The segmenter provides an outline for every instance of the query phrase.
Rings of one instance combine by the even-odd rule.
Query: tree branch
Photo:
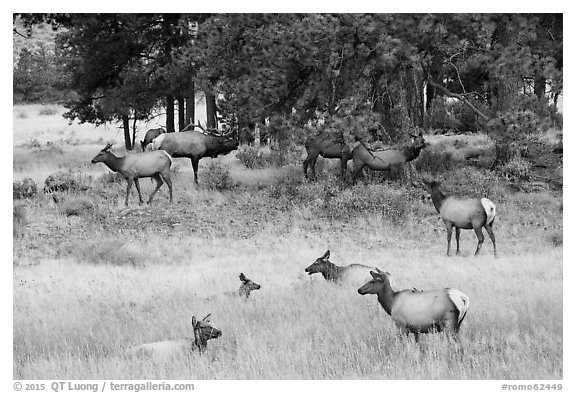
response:
[[[429,84],[434,87],[441,91],[448,96],[453,97],[458,99],[466,105],[480,117],[487,122],[490,118],[478,109],[471,103],[462,95],[455,93],[451,92],[443,86],[428,79]]]

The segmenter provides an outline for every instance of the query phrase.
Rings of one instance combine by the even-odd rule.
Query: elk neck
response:
[[[194,345],[192,348],[192,350],[196,349],[193,347],[196,347],[201,353],[207,346],[207,340],[204,340],[201,336],[199,329],[194,328]]]
[[[121,171],[119,170],[122,169],[122,165],[125,157],[119,157],[115,156],[112,152],[109,152],[109,153],[104,161],[104,164],[109,167],[109,168],[115,172]]]
[[[336,265],[328,261],[326,261],[326,268],[321,272],[324,278],[325,279],[331,281],[335,281],[339,279],[341,272],[343,268]]]
[[[436,188],[432,190],[431,195],[432,201],[434,205],[434,206],[438,213],[440,212],[440,209],[447,197],[439,188]]]
[[[387,313],[389,315],[391,315],[392,307],[395,300],[397,294],[392,290],[390,282],[386,280],[384,288],[377,294],[378,301]]]
[[[418,157],[420,153],[423,148],[423,146],[409,146],[405,148],[404,147],[403,153],[406,162],[408,162],[414,160]]]

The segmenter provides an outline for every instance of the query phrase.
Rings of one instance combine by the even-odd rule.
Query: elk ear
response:
[[[381,280],[380,274],[376,272],[372,271],[370,271],[370,273],[373,278],[373,279],[378,281]]]
[[[247,279],[243,273],[240,273],[239,277],[241,281],[246,282],[247,280]]]
[[[330,250],[327,250],[323,256],[322,255],[321,259],[328,259],[330,256]]]
[[[192,316],[192,318],[191,322],[193,327],[195,327],[196,326],[198,322],[195,316]]]
[[[211,314],[207,314],[203,319],[204,322],[210,322],[210,320]]]

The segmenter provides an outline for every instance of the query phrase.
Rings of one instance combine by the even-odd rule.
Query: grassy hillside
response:
[[[462,231],[462,257],[445,258],[446,234],[436,212],[421,190],[392,183],[378,183],[344,187],[336,181],[337,163],[325,163],[316,183],[304,182],[300,165],[248,170],[232,155],[216,159],[203,159],[200,164],[200,187],[194,186],[190,161],[176,158],[173,173],[175,203],[169,206],[167,190],[162,187],[152,205],[138,206],[134,189],[129,210],[123,207],[126,183],[113,177],[103,164],[92,165],[89,160],[111,139],[121,144],[122,135],[116,130],[66,124],[59,116],[59,107],[50,113],[41,107],[14,107],[14,180],[30,177],[42,188],[44,179],[56,171],[67,171],[82,186],[80,190],[57,193],[57,201],[41,191],[32,198],[14,200],[14,378],[19,379],[384,379],[558,379],[563,377],[562,322],[562,192],[513,193],[506,182],[480,167],[453,168],[444,174],[447,189],[460,193],[473,190],[490,197],[497,207],[495,230],[500,257],[494,260],[488,238],[479,258],[472,257],[477,241],[472,231]],[[464,354],[442,335],[424,337],[420,346],[402,336],[373,296],[359,296],[356,287],[334,286],[303,270],[329,248],[334,264],[365,263],[392,272],[395,289],[455,287],[470,296],[471,305],[461,332]],[[125,359],[126,348],[145,342],[191,336],[190,317],[212,314],[212,324],[223,331],[221,339],[209,341],[206,354],[172,361],[159,367],[152,362]],[[223,294],[238,289],[240,271],[263,286],[247,302]],[[218,181],[228,176],[233,184],[218,191]],[[147,197],[154,186],[144,179],[142,190]]]

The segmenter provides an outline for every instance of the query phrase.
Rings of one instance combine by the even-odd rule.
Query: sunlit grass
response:
[[[152,205],[139,207],[134,193],[128,210],[123,205],[126,182],[103,183],[99,177],[110,172],[105,166],[88,164],[104,142],[115,138],[120,146],[123,137],[99,128],[93,130],[69,126],[56,115],[38,115],[40,108],[16,107],[15,114],[14,153],[14,179],[31,177],[41,185],[46,176],[58,170],[75,170],[92,177],[89,191],[79,195],[62,193],[61,199],[84,198],[94,204],[96,208],[68,218],[60,205],[43,193],[29,200],[19,200],[25,219],[14,236],[13,376],[17,379],[272,379],[558,379],[563,377],[562,346],[562,248],[551,237],[562,233],[562,196],[550,193],[498,194],[495,228],[500,258],[493,259],[491,242],[487,238],[479,258],[472,258],[477,243],[473,231],[462,231],[462,257],[445,258],[446,232],[431,203],[411,202],[401,221],[393,222],[376,213],[349,214],[340,219],[319,218],[316,212],[324,207],[315,200],[287,206],[270,197],[269,190],[279,177],[301,170],[296,167],[247,170],[231,155],[216,159],[228,166],[237,187],[219,192],[207,190],[202,184],[210,160],[200,161],[200,186],[194,186],[190,160],[176,159],[174,167],[174,205],[168,205],[167,189],[161,189]],[[470,296],[471,305],[461,330],[462,356],[455,344],[442,335],[424,337],[421,346],[403,336],[372,295],[360,296],[355,287],[329,285],[320,277],[306,275],[303,269],[326,251],[330,248],[334,264],[362,263],[390,271],[395,289],[455,287]],[[211,312],[213,325],[223,331],[222,338],[208,342],[208,352],[162,365],[126,359],[123,352],[131,346],[153,341],[191,336],[190,316],[202,317]],[[238,289],[240,271],[263,286],[246,301],[223,294]],[[329,180],[338,167],[327,162],[326,171],[319,173],[319,182]],[[41,116],[47,128],[38,134],[33,131]],[[148,195],[154,185],[142,180],[143,193]],[[40,148],[27,145],[26,139],[38,137]],[[359,186],[358,190],[376,192],[380,186]],[[73,133],[76,143],[61,142]],[[28,111],[28,117],[18,119],[18,111]],[[50,148],[46,142],[54,142],[60,150]]]

